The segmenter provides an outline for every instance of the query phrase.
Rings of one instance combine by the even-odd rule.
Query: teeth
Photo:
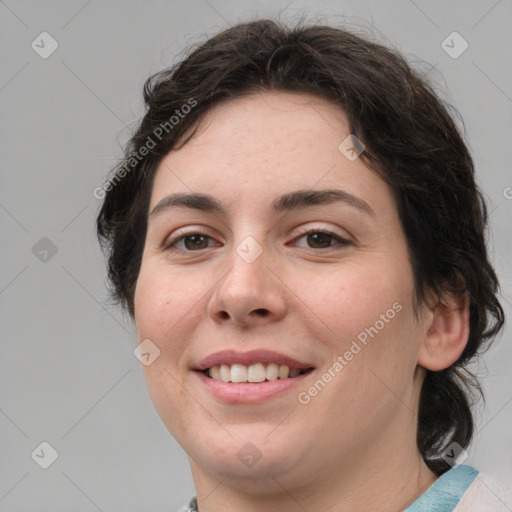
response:
[[[239,364],[232,364],[231,367],[230,378],[231,382],[246,382],[248,376],[247,367],[243,365]]]
[[[210,373],[209,371],[211,377],[216,380],[222,380],[221,377],[221,375],[220,366],[215,366],[210,369]]]
[[[277,380],[279,375],[279,365],[278,365],[274,363],[270,363],[267,367],[266,372],[266,379],[270,381],[275,380]]]
[[[300,373],[300,369],[295,368],[291,368],[289,372],[289,377],[292,378],[298,376]]]
[[[220,380],[224,382],[229,382],[230,380],[230,366],[224,364],[220,366]]]
[[[285,365],[279,365],[278,373],[278,377],[281,379],[284,379],[288,378],[289,374],[289,367]]]
[[[247,382],[257,383],[266,381],[271,381],[279,379],[284,379],[296,377],[301,374],[301,370],[297,368],[291,368],[286,365],[279,365],[275,363],[270,363],[266,366],[262,363],[257,363],[248,366],[240,364],[233,364],[231,365],[223,364],[219,366],[215,366],[209,369],[209,376],[215,380],[226,382],[242,383]]]
[[[262,363],[257,364],[249,365],[247,373],[248,378],[246,379],[250,382],[261,382],[265,381],[266,377],[266,370]]]

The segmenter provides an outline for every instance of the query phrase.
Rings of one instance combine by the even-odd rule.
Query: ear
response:
[[[458,360],[467,343],[469,335],[469,310],[470,298],[467,292],[453,294],[447,293],[437,300],[427,316],[426,331],[418,355],[418,364],[427,369],[434,371],[446,369]]]

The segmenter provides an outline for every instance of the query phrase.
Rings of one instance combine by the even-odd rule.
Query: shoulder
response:
[[[473,467],[466,465],[456,465],[442,475],[413,503],[404,512],[510,512],[512,503],[510,491],[510,483],[501,482],[487,474],[482,474]]]
[[[492,474],[479,472],[478,474],[461,498],[454,512],[510,512],[512,509],[512,483],[509,478],[507,482],[504,479]]]
[[[197,501],[195,495],[187,504],[180,508],[177,512],[197,512]]]

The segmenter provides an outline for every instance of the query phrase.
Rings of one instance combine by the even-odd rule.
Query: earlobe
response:
[[[429,317],[429,322],[426,326],[426,331],[418,355],[418,364],[427,369],[434,371],[446,369],[459,359],[467,343],[469,335],[469,310],[470,298],[467,292],[456,294],[450,294],[444,297],[443,301],[439,300],[431,310]]]

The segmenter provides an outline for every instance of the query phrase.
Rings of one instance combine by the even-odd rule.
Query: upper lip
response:
[[[264,349],[256,349],[251,351],[241,352],[234,350],[223,350],[211,354],[202,359],[195,369],[201,371],[223,364],[231,365],[232,364],[242,364],[247,366],[258,363],[274,363],[282,365],[286,365],[292,368],[304,369],[313,368],[314,365],[277,352]]]

